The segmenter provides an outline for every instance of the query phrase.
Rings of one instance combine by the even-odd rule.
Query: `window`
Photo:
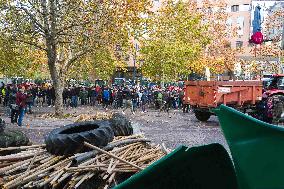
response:
[[[250,4],[242,4],[244,5],[240,5],[239,10],[240,11],[250,11]]]
[[[237,34],[240,36],[244,35],[244,18],[245,17],[241,16],[237,18]]]
[[[243,41],[236,41],[236,47],[237,49],[241,49],[243,46]]]
[[[135,42],[135,47],[136,51],[139,51],[140,50],[140,46],[136,43]]]
[[[232,26],[232,22],[233,22],[231,18],[229,18],[226,22],[227,27],[228,27],[230,30]]]
[[[232,33],[231,34],[232,30],[231,32],[232,28],[232,20],[233,19],[229,18],[226,23],[226,24],[229,34],[230,37]]]
[[[283,90],[284,88],[284,77],[279,77],[277,82],[278,88],[279,89]]]
[[[239,5],[235,5],[231,6],[231,12],[238,12],[239,10]]]
[[[208,7],[207,11],[208,9],[208,13],[213,13],[213,8],[212,7]]]
[[[227,48],[231,48],[231,42],[227,41],[224,43],[224,47]]]

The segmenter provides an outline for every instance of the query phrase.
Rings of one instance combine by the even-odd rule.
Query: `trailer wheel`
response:
[[[204,122],[208,121],[209,117],[210,119],[211,114],[208,112],[198,111],[194,111],[195,115],[196,118],[200,121]]]

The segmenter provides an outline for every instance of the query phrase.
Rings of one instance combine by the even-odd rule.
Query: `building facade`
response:
[[[251,17],[251,5],[252,1],[250,0],[229,0],[227,6],[227,11],[229,15],[227,22],[229,26],[230,24],[232,28],[236,28],[237,35],[236,36],[231,38],[230,41],[232,49],[233,48],[242,48],[243,50],[239,55],[239,56],[248,55],[249,53],[249,48],[250,46],[249,41],[250,37]]]
[[[227,26],[232,28],[236,28],[237,35],[233,36],[229,39],[230,44],[232,48],[240,48],[242,49],[237,56],[242,59],[247,60],[257,60],[260,58],[255,56],[253,52],[256,47],[250,43],[250,39],[253,33],[253,25],[255,21],[255,15],[254,17],[256,7],[259,6],[260,8],[260,13],[261,31],[265,34],[264,30],[266,30],[264,22],[272,10],[282,8],[284,9],[284,0],[224,0],[227,6],[225,11],[228,13],[229,17],[227,21]],[[127,61],[130,72],[131,78],[133,71],[137,70],[139,64],[133,55],[131,55]],[[153,0],[153,6],[152,10],[157,11],[163,4],[163,0]],[[274,32],[282,32],[283,35],[282,48],[284,48],[284,25],[282,30]],[[201,5],[205,0],[196,0],[197,4]],[[272,57],[271,60],[276,62],[280,57]],[[138,50],[139,48],[139,42],[134,42]],[[269,36],[264,36],[264,38],[267,37],[269,38]],[[213,2],[215,0],[210,0]]]

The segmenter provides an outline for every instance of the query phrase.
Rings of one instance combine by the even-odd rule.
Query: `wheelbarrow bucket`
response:
[[[114,188],[117,189],[237,189],[237,182],[232,162],[226,150],[219,144],[212,144],[204,146],[190,148],[183,146],[178,148],[169,154],[154,163],[140,172],[134,175],[119,185]]]
[[[232,156],[240,189],[284,189],[284,178],[283,174],[284,170],[284,128],[274,125],[266,123],[228,107],[221,105],[219,108],[214,110],[218,117],[222,129],[230,149]]]

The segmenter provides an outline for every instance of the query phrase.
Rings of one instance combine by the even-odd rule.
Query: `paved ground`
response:
[[[178,110],[176,111],[171,111],[170,117],[165,113],[160,114],[154,110],[150,110],[146,113],[137,112],[134,116],[130,112],[126,112],[126,114],[131,120],[136,128],[140,129],[140,131],[144,133],[146,137],[150,139],[155,143],[165,143],[167,147],[174,148],[182,144],[190,146],[202,145],[217,142],[227,146],[226,142],[220,129],[218,121],[216,117],[213,115],[207,123],[198,122],[192,113],[184,114]],[[44,136],[48,134],[52,129],[74,122],[75,117],[69,117],[64,119],[48,118],[41,118],[41,114],[52,113],[54,108],[45,107],[41,108],[34,108],[34,114],[27,115],[24,119],[24,126],[20,128],[16,124],[11,124],[9,118],[5,114],[6,110],[1,106],[2,117],[6,121],[8,129],[18,129],[24,131],[30,138],[33,143],[44,143]],[[74,115],[74,116],[82,114],[93,114],[97,112],[104,112],[103,108],[84,106],[86,107],[79,107],[75,109],[66,109],[65,112]]]

